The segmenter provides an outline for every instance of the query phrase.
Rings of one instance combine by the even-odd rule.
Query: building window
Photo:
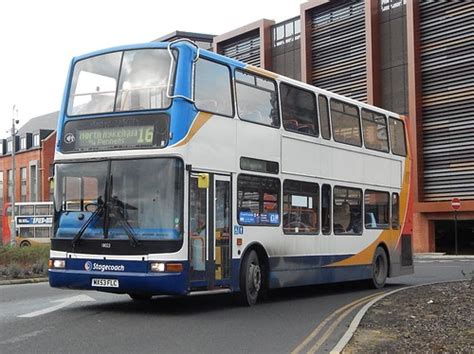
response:
[[[280,86],[280,91],[283,127],[287,130],[310,135],[319,136],[318,120],[316,106],[316,99],[314,93],[282,83]]]
[[[38,134],[34,134],[33,137],[33,146],[35,147],[39,147],[40,145],[40,135]]]
[[[26,137],[21,137],[20,140],[20,149],[22,150],[26,150],[27,145],[26,142]]]
[[[259,225],[278,226],[280,223],[280,179],[247,175],[239,175],[237,183],[238,193],[238,222],[242,225]]]
[[[27,198],[27,169],[25,168],[20,168],[20,172],[21,192],[20,201],[22,202],[26,202]]]
[[[236,71],[235,75],[236,83],[236,90],[238,113],[241,120],[249,121],[255,123],[276,127],[280,125],[279,121],[278,102],[276,88],[276,83],[272,80],[245,72],[240,71]]]
[[[196,64],[195,75],[195,101],[196,107],[200,110],[231,117],[233,116],[233,104],[231,88],[231,75],[230,70],[227,66],[200,58]]]
[[[333,217],[333,230],[336,235],[357,234],[362,234],[362,191],[358,189],[342,187],[334,187],[333,192],[334,196],[333,203],[333,208],[334,212]]]
[[[273,47],[276,47],[293,42],[300,39],[301,33],[301,22],[299,18],[295,18],[297,19],[292,19],[284,22],[273,27],[272,36],[273,43],[272,44]]]
[[[363,129],[364,143],[366,148],[379,151],[388,152],[389,150],[388,140],[387,125],[387,121],[385,115],[377,112],[362,109],[362,123]]]
[[[318,184],[289,180],[285,180],[283,186],[283,231],[287,234],[317,234],[319,231],[319,186]]]
[[[334,141],[356,146],[362,146],[362,143],[360,131],[360,125],[359,110],[357,106],[337,100],[331,99],[331,115]]]
[[[366,229],[389,229],[389,209],[390,201],[389,203],[390,195],[388,192],[380,192],[376,191],[366,190],[364,199],[365,203],[365,225]]]
[[[37,196],[38,187],[37,184],[37,166],[35,165],[31,165],[30,168],[30,201],[34,202],[38,201]]]
[[[392,153],[396,155],[402,156],[406,156],[407,152],[406,148],[405,131],[404,124],[401,120],[390,117],[389,121],[390,129],[390,137]]]
[[[12,148],[13,144],[11,140],[7,142],[7,152],[10,153],[12,152]]]

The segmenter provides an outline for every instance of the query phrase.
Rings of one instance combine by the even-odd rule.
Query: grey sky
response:
[[[298,15],[300,6],[303,0],[289,0],[283,1],[261,0],[218,1],[214,0],[187,1],[105,0],[60,1],[50,0],[0,1],[0,30],[2,46],[0,62],[0,136],[5,137],[11,124],[12,108],[15,103],[19,110],[20,126],[33,117],[51,112],[59,109],[69,63],[72,57],[99,49],[125,44],[147,42],[176,30],[214,34],[221,34],[262,18],[272,19],[278,22]]]

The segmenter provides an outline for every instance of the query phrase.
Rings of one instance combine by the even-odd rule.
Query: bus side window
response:
[[[390,117],[389,119],[390,137],[391,146],[393,154],[401,156],[406,156],[407,154],[405,134],[404,122],[398,119]]]
[[[371,190],[366,190],[364,200],[365,205],[364,206],[365,217],[364,217],[366,229],[387,229],[390,227],[389,218],[389,205],[390,195],[388,192],[384,192]]]
[[[352,104],[331,98],[330,106],[331,104],[331,116],[333,135],[335,141],[355,146],[362,147],[361,130],[359,108]]]
[[[388,141],[387,126],[387,121],[385,115],[377,112],[368,110],[366,109],[362,109],[362,120],[364,143],[366,148],[373,150],[385,152],[389,151]]]
[[[323,184],[321,193],[322,194],[321,213],[321,228],[323,235],[331,235],[331,185]]]
[[[237,106],[239,118],[242,120],[264,125],[276,127],[280,126],[279,118],[277,89],[275,81],[249,73],[237,70],[235,73]]]
[[[294,87],[284,83],[281,83],[280,88],[281,104],[283,125],[286,130],[308,135],[317,136],[319,135],[318,121],[315,96],[313,92]]]
[[[200,58],[196,64],[195,73],[195,101],[196,107],[200,110],[218,114],[225,116],[234,117],[231,87],[231,75],[230,70],[227,66],[220,64],[201,58]]]
[[[240,225],[259,225],[276,226],[280,225],[280,180],[276,178],[263,177],[259,176],[240,174],[237,181],[238,197],[237,203],[238,209],[238,221]]]
[[[320,121],[321,127],[321,134],[324,139],[330,140],[331,138],[331,134],[329,117],[328,102],[326,96],[322,95],[319,95],[318,98],[319,110],[319,114],[321,122]]]
[[[392,229],[399,229],[399,197],[398,193],[393,193],[392,196]]]
[[[334,187],[333,196],[333,224],[334,234],[339,235],[362,235],[362,190],[353,188],[341,187]]]
[[[296,181],[292,180],[285,180],[283,186],[283,230],[285,234],[315,234],[319,233],[319,185],[314,183]]]

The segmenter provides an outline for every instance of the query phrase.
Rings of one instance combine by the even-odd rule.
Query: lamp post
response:
[[[16,139],[16,126],[19,122],[18,117],[18,110],[16,106],[17,105],[13,105],[11,135],[12,143],[12,198],[11,203],[12,201],[12,214],[11,212],[12,217],[11,222],[12,224],[11,231],[12,229],[10,242],[12,246],[16,245],[16,231],[15,208],[15,191],[16,193],[15,184],[16,160],[15,161]],[[16,119],[15,117],[16,114]]]

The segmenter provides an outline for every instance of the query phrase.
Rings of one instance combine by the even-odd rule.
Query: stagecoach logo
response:
[[[67,133],[64,138],[64,142],[67,144],[71,144],[75,142],[75,136],[71,133]]]
[[[112,271],[121,272],[125,271],[125,266],[123,265],[112,265],[106,264],[92,263],[91,261],[87,261],[84,265],[84,269],[87,271],[101,271],[99,272]]]
[[[87,271],[91,271],[92,270],[92,266],[93,266],[91,261],[87,261],[84,265],[84,269]]]

